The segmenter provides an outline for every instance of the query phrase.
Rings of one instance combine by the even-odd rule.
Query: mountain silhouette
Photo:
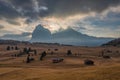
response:
[[[111,38],[101,38],[85,35],[87,34],[83,34],[71,28],[68,28],[64,30],[57,32],[53,34],[51,34],[51,32],[47,29],[42,26],[43,25],[38,25],[35,29],[32,34],[31,42],[38,42],[53,43],[57,43],[71,45],[87,46],[98,46],[107,42],[113,39]]]
[[[34,31],[33,31],[31,40],[29,41],[34,42],[49,42],[50,41],[52,36],[50,31],[42,26],[43,25],[39,25],[37,26],[36,27]]]
[[[116,46],[120,47],[120,38],[116,39],[115,39],[104,44],[101,46]]]
[[[81,39],[93,38],[93,37],[83,34],[74,30],[75,29],[69,28],[67,29],[53,34],[53,38],[62,39],[71,39],[69,40],[76,39],[80,39],[83,40]]]
[[[53,37],[54,42],[64,44],[76,45],[87,46],[97,46],[101,45],[101,44],[109,41],[113,39],[109,38],[99,38],[91,36],[85,35],[87,34],[83,34],[79,32],[78,32],[71,28],[69,28],[60,32],[58,32],[52,35]]]

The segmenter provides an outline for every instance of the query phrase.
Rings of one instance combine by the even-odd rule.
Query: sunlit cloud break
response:
[[[86,0],[0,0],[0,25],[4,27],[0,28],[0,35],[2,36],[6,34],[21,34],[25,32],[32,32],[38,24],[42,24],[45,28],[47,28],[53,33],[62,29],[66,29],[70,27],[80,32],[91,36],[102,37],[112,37],[116,38],[120,37],[120,31],[119,33],[120,27],[120,22],[119,24],[120,18],[120,0],[109,0],[111,1],[105,0],[92,0],[94,1]]]

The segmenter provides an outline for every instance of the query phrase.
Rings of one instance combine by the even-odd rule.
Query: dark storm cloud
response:
[[[9,18],[13,19],[19,17],[20,15],[12,6],[0,0],[0,16],[1,20],[3,18]]]
[[[46,12],[43,8],[43,10],[41,9],[40,11],[39,9],[37,13],[35,10],[36,3],[35,5],[34,2],[36,0],[9,0],[3,1],[5,0],[0,0],[0,19],[5,19],[3,18],[10,19],[14,19],[12,21],[17,18],[26,18],[29,22],[29,19],[33,19],[34,20],[40,18],[38,17],[42,17],[45,16]],[[38,7],[41,7],[41,5],[38,5]]]
[[[89,12],[101,12],[106,9],[110,7],[111,6],[116,6],[120,4],[120,0],[9,0],[3,1],[5,0],[0,0],[0,18],[14,18],[23,17],[27,19],[26,23],[28,23],[32,21],[33,20],[37,20],[40,18],[38,17],[54,16],[60,17],[64,16],[63,17],[72,15],[77,14],[87,14]],[[42,8],[45,7],[49,9],[47,10],[44,9],[46,8]],[[38,4],[38,5],[36,4],[34,3],[37,2]],[[38,6],[38,11],[37,9],[36,11],[37,7],[36,6]],[[39,8],[41,7],[42,9]]]
[[[38,11],[34,11],[37,9],[34,7],[38,6],[39,9],[41,6],[45,6],[41,4],[39,5],[38,3],[38,5],[34,3],[37,2],[38,2],[37,0],[12,0],[10,1],[13,6],[15,6],[16,9],[19,9],[19,11],[22,15],[23,16],[27,18],[28,18],[28,22],[30,18],[31,19],[38,19],[38,17],[42,17],[46,15],[46,11],[43,9],[44,10],[40,9]],[[41,1],[42,4],[44,2],[40,0],[39,1],[39,3]]]
[[[21,7],[26,10],[32,10],[32,5],[33,7],[32,2],[32,0],[10,0],[13,5],[18,8],[19,7]]]
[[[17,9],[21,9],[21,14],[24,14],[24,16],[31,17],[31,18],[41,16],[47,16],[49,12],[49,14],[60,15],[58,16],[62,15],[66,15],[65,16],[73,14],[84,13],[91,11],[100,12],[104,10],[110,6],[115,6],[119,4],[120,2],[120,0],[7,0]],[[15,17],[19,15],[17,11],[16,11],[10,6],[1,1],[0,2],[0,14],[4,15],[6,17]],[[40,7],[41,6],[46,6],[48,7],[48,11],[46,12],[43,11],[45,10],[38,12],[34,12],[34,6],[36,6],[32,3],[36,1],[37,1],[38,1]]]
[[[47,10],[49,10],[49,14],[59,16],[66,16],[76,14],[83,13],[87,13],[92,11],[97,12],[101,12],[111,6],[116,6],[120,4],[120,0],[43,0],[47,5],[49,9]]]
[[[26,15],[27,13],[29,17],[31,12],[32,15],[33,13],[32,12],[34,8],[33,9],[33,5],[32,0],[10,0],[10,3],[23,15],[28,16]]]
[[[89,22],[92,24],[90,25],[95,25],[97,28],[97,26],[101,27],[105,28],[103,27],[108,27],[112,29],[114,29],[116,27],[120,26],[120,13],[111,12],[110,11],[108,15],[105,15],[107,16],[102,19],[98,16],[92,17],[88,17],[84,19],[84,22]]]

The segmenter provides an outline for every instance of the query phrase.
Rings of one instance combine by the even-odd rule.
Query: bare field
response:
[[[0,80],[120,80],[120,48],[118,47],[85,47],[67,46],[49,45],[24,45],[20,44],[22,45],[17,45],[19,48],[19,50],[13,50],[7,51],[6,48],[9,45],[0,45]],[[19,57],[13,57],[10,55],[19,54],[19,52],[23,50],[24,47],[31,47],[31,49],[33,49],[37,50],[37,55],[34,55],[32,56],[35,60],[29,63],[26,63],[26,60],[27,54]],[[104,54],[107,55],[111,57],[110,59],[105,59],[102,57],[101,56],[101,52],[105,49],[112,51],[111,52],[107,53]],[[85,59],[89,59],[94,61],[94,65],[92,66],[88,66],[84,64],[84,60],[87,60]],[[63,62],[57,63],[52,63],[52,59],[55,58],[63,58],[64,60]],[[47,52],[47,56],[41,62],[39,59],[43,51],[45,51]],[[67,50],[71,50],[71,51],[73,54],[69,56],[66,55],[67,51]],[[56,52],[55,49],[58,49]],[[52,56],[51,53],[51,52],[53,52]],[[31,54],[33,54],[32,51]]]

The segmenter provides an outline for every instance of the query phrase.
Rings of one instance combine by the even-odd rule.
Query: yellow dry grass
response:
[[[120,49],[116,47],[108,47],[106,48],[113,51],[113,53],[107,55],[109,55],[113,57],[110,59],[104,59],[100,57],[97,57],[101,54],[99,53],[105,48],[101,47],[83,47],[65,46],[32,46],[34,45],[28,47],[30,47],[37,50],[38,54],[45,50],[49,53],[48,54],[43,61],[39,61],[39,56],[41,55],[34,56],[35,59],[36,60],[28,64],[24,63],[23,60],[26,60],[26,55],[25,55],[21,57],[16,57],[12,59],[10,55],[13,54],[20,52],[18,51],[6,51],[5,49],[7,45],[0,45],[0,80],[120,80],[120,54],[114,55],[116,54],[115,52],[116,50],[120,51]],[[65,59],[64,62],[56,64],[53,64],[51,61],[52,57],[53,59],[55,57],[62,57]],[[93,66],[88,66],[84,65],[84,60],[86,59],[92,59],[95,63],[95,65]],[[69,50],[70,49],[73,53],[74,54],[83,54],[79,56],[68,56],[70,57],[65,56],[67,50]],[[51,51],[54,51],[55,55],[50,55],[48,50],[50,47]],[[21,45],[18,47],[22,48],[26,47],[25,45]],[[60,49],[59,50],[55,52],[54,49],[56,48]]]
[[[0,74],[0,80],[120,80],[120,65],[115,65],[113,66],[103,66],[99,67],[93,66],[82,68],[75,68],[67,69],[61,68],[63,69],[56,68],[58,69],[44,68],[18,68],[19,69],[15,68],[0,68],[0,73],[1,71],[4,73]]]

